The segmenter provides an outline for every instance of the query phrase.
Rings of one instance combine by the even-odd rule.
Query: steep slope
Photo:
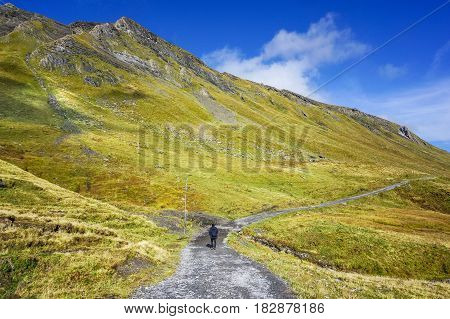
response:
[[[114,23],[96,23],[80,22],[65,26],[46,18],[25,12],[9,5],[0,6],[3,24],[8,26],[0,40],[0,114],[1,158],[66,188],[131,209],[150,213],[164,209],[181,209],[183,189],[181,181],[189,174],[189,210],[199,210],[235,218],[272,206],[282,206],[313,203],[383,185],[406,176],[430,174],[448,177],[449,154],[428,144],[401,126],[351,109],[323,104],[284,90],[279,90],[212,70],[196,57],[157,36],[128,18],[121,18]]]
[[[40,40],[54,40],[70,33],[70,28],[53,20],[47,18],[38,14],[22,10],[9,3],[8,4],[2,5],[0,11],[0,36],[6,35],[15,30],[16,28],[25,33],[34,27],[40,28],[42,30],[42,34],[46,34],[48,37]]]

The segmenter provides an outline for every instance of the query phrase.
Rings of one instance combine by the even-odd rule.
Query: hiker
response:
[[[216,248],[216,240],[218,236],[218,228],[214,225],[216,224],[212,224],[212,225],[209,230],[209,234],[211,241],[211,243],[210,248],[215,250]]]

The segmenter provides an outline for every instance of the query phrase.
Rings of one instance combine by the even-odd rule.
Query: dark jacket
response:
[[[212,238],[217,238],[218,236],[218,232],[219,232],[217,227],[213,226],[209,229],[209,236]]]

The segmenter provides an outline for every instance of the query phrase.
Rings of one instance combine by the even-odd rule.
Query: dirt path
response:
[[[341,204],[364,197],[370,196],[389,191],[408,183],[410,181],[403,181],[389,186],[365,193],[315,205],[292,208],[275,211],[264,212],[240,219],[226,225],[218,225],[220,232],[216,250],[211,250],[205,246],[209,243],[209,237],[206,229],[193,239],[182,252],[180,264],[176,272],[173,276],[154,286],[143,286],[136,290],[131,297],[135,298],[170,299],[193,298],[258,298],[262,299],[295,298],[294,294],[283,280],[269,271],[263,266],[239,254],[226,244],[226,237],[232,231],[237,231],[246,226],[264,219],[291,212],[302,210],[307,210]]]
[[[343,198],[314,205],[297,207],[274,211],[270,211],[264,212],[246,217],[235,221],[238,226],[243,227],[260,221],[269,218],[277,216],[283,214],[298,211],[305,210],[309,210],[317,208],[321,208],[345,203],[350,201],[369,196],[389,191],[409,183],[409,179],[401,182],[394,184],[378,189],[357,195]]]
[[[233,228],[229,226],[221,226],[216,250],[211,250],[205,246],[210,242],[207,230],[203,232],[188,245],[182,252],[180,265],[175,275],[154,286],[140,288],[134,293],[133,298],[173,299],[182,298],[280,298],[290,298],[294,297],[286,283],[259,264],[239,254],[224,243],[224,239]]]

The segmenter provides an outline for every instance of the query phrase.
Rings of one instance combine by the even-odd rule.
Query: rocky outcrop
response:
[[[115,85],[119,83],[119,79],[112,74],[110,73],[105,73],[101,71],[99,71],[94,75],[84,76],[84,82],[95,87],[99,87],[103,84],[106,83],[111,85]]]
[[[161,77],[161,71],[158,66],[156,62],[150,59],[151,60],[144,60],[134,55],[130,54],[126,52],[113,52],[114,56],[119,60],[141,71],[150,73],[157,77]]]
[[[105,24],[100,24],[95,26],[89,31],[91,35],[92,35],[99,40],[107,39],[117,37],[119,34],[118,30],[117,30],[113,24],[109,23],[103,23]]]
[[[293,101],[301,105],[306,105],[317,106],[321,105],[321,103],[314,100],[301,95],[287,90],[279,90],[279,93],[284,96]]]
[[[400,126],[398,130],[399,135],[416,143],[419,143],[420,139],[415,135],[405,126]]]
[[[388,134],[388,138],[395,135],[399,135],[404,138],[416,143],[427,145],[427,143],[421,139],[416,135],[410,131],[404,126],[401,126],[397,124],[382,118],[372,115],[366,113],[354,108],[324,104],[320,104],[329,110],[337,112],[344,114],[353,119],[371,131],[375,133],[380,135],[384,135]]]
[[[190,69],[193,73],[220,88],[221,90],[229,92],[234,92],[233,85],[222,77],[221,74],[208,68],[202,61],[191,54],[169,43],[143,27],[134,21],[125,17],[121,17],[114,25],[117,30],[124,32],[135,39],[139,43],[151,49],[162,59],[168,63],[169,58],[172,59],[182,66]]]
[[[131,19],[126,17],[122,17],[114,23],[115,28],[120,31],[122,31],[128,34],[133,37],[137,40],[142,44],[148,45],[152,43],[157,43],[159,40],[164,41],[157,36]]]
[[[216,120],[225,124],[229,124],[234,125],[238,123],[236,117],[235,113],[216,101],[204,88],[201,88],[195,95],[199,103],[208,110],[208,111]]]
[[[325,108],[332,118],[336,120],[340,120],[333,113],[338,112],[344,114],[353,119],[371,131],[378,134],[382,134],[386,133],[397,134],[407,139],[416,143],[421,143],[427,146],[427,143],[411,132],[404,126],[400,126],[394,123],[379,117],[365,113],[355,108],[351,108],[323,103],[314,100],[296,93],[286,90],[282,90],[266,85],[261,85],[267,89],[274,91],[301,105],[307,105]],[[303,116],[307,117],[306,113],[301,111]]]
[[[76,41],[71,37],[71,36],[67,36],[57,40],[50,45],[46,47],[37,50],[32,53],[32,57],[40,56],[39,62],[40,66],[46,69],[51,70],[61,70],[65,74],[71,74],[76,72],[76,64],[69,58],[74,55],[78,55],[89,56],[90,52],[84,47]]]
[[[76,21],[76,22],[71,23],[68,25],[72,32],[78,34],[91,31],[94,27],[100,24],[101,23],[91,22]]]
[[[23,10],[19,9],[13,5],[9,3],[0,6],[0,36],[6,35],[15,29],[19,25],[24,22],[39,17],[39,15]]]
[[[34,51],[30,57],[37,59],[39,65],[44,68],[51,71],[60,70],[64,75],[89,73],[91,74],[83,76],[85,83],[98,87],[103,83],[115,85],[119,83],[119,78],[111,71],[107,69],[101,70],[93,66],[93,64],[88,62],[89,58],[97,58],[116,67],[124,68],[119,61],[110,55],[100,54],[91,48],[88,48],[77,41],[72,35],[68,35]]]
[[[66,27],[55,22],[51,20],[37,19],[31,19],[33,20],[28,20],[22,23],[15,28],[14,31],[18,31],[27,36],[43,43],[50,42],[58,39],[70,34],[70,30]]]
[[[46,69],[51,70],[55,70],[59,68],[69,71],[68,74],[71,71],[75,70],[75,66],[72,64],[69,65],[67,58],[62,55],[60,55],[52,53],[47,53],[40,61],[40,66],[41,66]]]
[[[90,76],[86,76],[85,78],[84,76],[84,82],[91,85],[96,87],[100,87],[101,83],[101,79],[97,77]]]
[[[43,16],[20,9],[9,3],[0,6],[0,36],[8,34],[18,28],[30,35],[35,35],[41,40],[54,40],[64,36],[70,33],[70,28],[62,24]],[[44,34],[48,39],[40,39]]]

